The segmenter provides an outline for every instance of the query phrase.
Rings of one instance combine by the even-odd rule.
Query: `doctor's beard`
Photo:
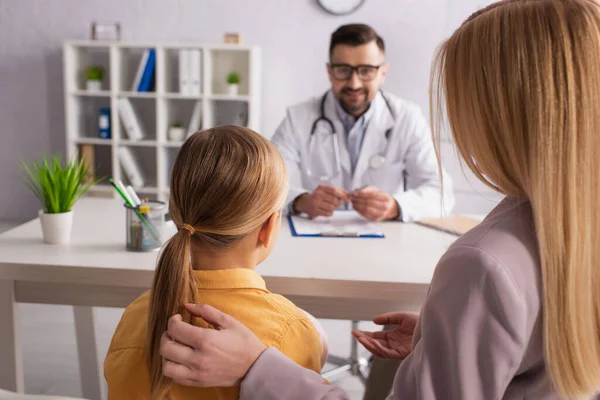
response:
[[[370,106],[369,93],[366,88],[353,89],[348,87],[342,89],[339,100],[342,107],[346,112],[355,116],[359,116],[366,112]],[[356,95],[364,95],[364,100],[358,103],[353,102],[349,96]]]

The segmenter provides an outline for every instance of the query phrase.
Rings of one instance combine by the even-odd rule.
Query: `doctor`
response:
[[[320,96],[289,108],[285,118],[278,128],[272,139],[286,160],[290,173],[290,187],[288,195],[288,212],[305,213],[311,217],[331,215],[334,210],[349,204],[362,216],[375,221],[395,219],[408,222],[431,216],[439,217],[441,213],[440,187],[437,164],[428,124],[417,106],[381,89],[388,71],[383,40],[371,27],[361,24],[343,25],[332,34],[329,51],[330,61],[327,68],[332,88]],[[448,212],[454,203],[450,178],[444,175],[444,206]]]

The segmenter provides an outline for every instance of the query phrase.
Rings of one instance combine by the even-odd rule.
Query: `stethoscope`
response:
[[[319,176],[319,180],[324,181],[329,181],[335,178],[341,174],[341,161],[338,138],[338,134],[333,123],[325,114],[325,102],[330,91],[327,91],[322,97],[320,104],[320,116],[314,120],[310,133],[309,148],[311,148],[314,136],[319,122],[324,122],[330,127],[334,152],[335,164],[336,170],[333,177],[324,175]],[[370,157],[369,162],[369,167],[373,169],[380,169],[385,163],[386,159],[384,153],[379,153]],[[388,100],[382,90],[380,92],[395,123],[396,121],[396,116]],[[389,138],[393,128],[389,128],[385,133],[386,140],[389,142]],[[310,168],[310,166],[307,166],[307,174],[312,175]]]

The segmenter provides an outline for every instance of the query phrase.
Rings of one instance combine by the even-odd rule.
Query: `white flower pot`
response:
[[[173,141],[177,142],[185,140],[186,133],[183,127],[170,127],[168,131],[168,140]]]
[[[87,80],[86,83],[86,87],[87,91],[101,91],[102,89],[102,81],[98,80]]]
[[[73,219],[73,211],[53,214],[46,213],[42,210],[39,210],[39,216],[42,228],[44,242],[48,244],[68,244],[70,241]]]
[[[237,96],[239,92],[239,85],[237,84],[229,84],[228,87],[228,95],[233,96]]]

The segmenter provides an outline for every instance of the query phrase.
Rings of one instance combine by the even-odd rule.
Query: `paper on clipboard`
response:
[[[385,237],[376,224],[359,215],[356,211],[335,211],[332,217],[318,217],[311,219],[305,216],[291,216],[290,218],[294,231],[297,236],[322,236],[365,237]]]

